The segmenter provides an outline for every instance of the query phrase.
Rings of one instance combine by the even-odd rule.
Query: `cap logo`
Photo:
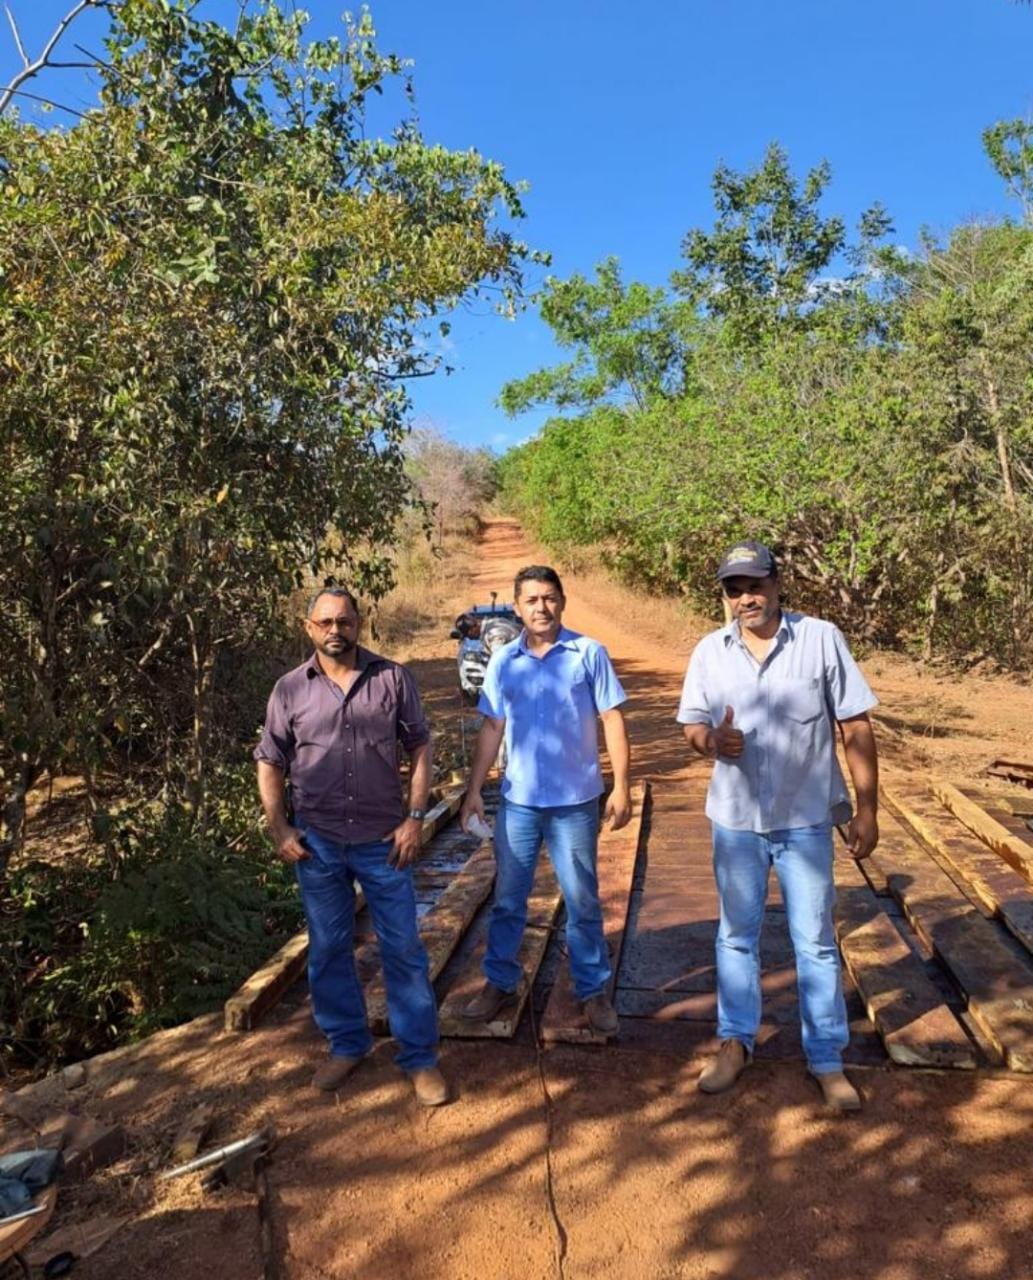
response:
[[[747,562],[753,562],[757,557],[756,551],[752,548],[740,546],[732,549],[725,558],[725,564],[733,564]]]

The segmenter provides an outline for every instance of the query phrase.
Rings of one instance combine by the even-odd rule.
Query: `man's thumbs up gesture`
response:
[[[726,758],[737,758],[743,753],[744,739],[742,732],[734,727],[734,709],[730,706],[726,706],[724,718],[717,727],[710,730],[710,744],[715,755]]]

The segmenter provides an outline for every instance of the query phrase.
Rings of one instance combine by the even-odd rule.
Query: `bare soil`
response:
[[[447,1042],[442,1061],[459,1094],[454,1104],[429,1113],[417,1107],[384,1042],[335,1099],[307,1088],[321,1044],[302,1006],[248,1036],[226,1035],[215,1016],[163,1034],[93,1070],[88,1084],[70,1094],[53,1078],[26,1092],[40,1106],[56,1104],[126,1124],[133,1148],[128,1159],[66,1198],[63,1217],[129,1208],[136,1216],[98,1255],[77,1265],[78,1280],[262,1276],[254,1200],[244,1189],[204,1196],[194,1180],[159,1185],[152,1177],[178,1119],[201,1099],[215,1101],[219,1120],[214,1140],[228,1141],[269,1122],[281,1133],[270,1173],[280,1274],[295,1280],[517,1280],[650,1280],[673,1277],[695,1280],[1022,1280],[1033,1275],[1033,1193],[1029,1176],[1033,1107],[1030,1079],[1006,1073],[853,1068],[866,1105],[855,1117],[827,1116],[800,1062],[758,1062],[731,1095],[707,1098],[693,1087],[700,1064],[691,1051],[655,1040],[539,1051],[526,1025],[513,1043]],[[873,654],[863,664],[883,701],[887,751],[960,777],[974,776],[997,754],[1033,758],[1029,687],[1001,677],[959,679],[923,670],[894,655]],[[673,616],[630,591],[569,578],[567,622],[606,643],[630,695],[628,714],[637,776],[674,777],[685,769],[685,752],[672,716],[691,644],[711,623]],[[452,616],[493,588],[509,599],[513,571],[536,556],[514,523],[490,522],[471,579],[439,621],[418,627],[404,654],[423,689],[444,749],[462,757],[464,719],[456,688]]]

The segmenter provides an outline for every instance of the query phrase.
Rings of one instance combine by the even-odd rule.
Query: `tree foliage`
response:
[[[280,602],[304,569],[322,572],[333,547],[357,588],[375,595],[387,586],[393,529],[412,496],[402,452],[407,406],[404,379],[430,370],[422,329],[431,316],[479,288],[504,296],[519,287],[522,248],[498,223],[498,214],[519,215],[516,192],[493,162],[427,144],[409,119],[387,139],[366,133],[366,100],[405,83],[402,63],[378,51],[368,15],[342,41],[305,42],[303,17],[269,5],[242,16],[235,32],[195,18],[189,5],[129,0],[117,9],[100,75],[100,102],[74,128],[41,130],[10,115],[0,120],[0,514],[0,637],[7,655],[0,736],[10,852],[25,790],[45,770],[96,774],[125,760],[154,769],[196,814],[231,673],[278,624]]]
[[[844,220],[821,211],[831,172],[825,164],[796,180],[783,150],[772,146],[757,169],[739,175],[723,166],[715,177],[716,224],[687,234],[669,292],[630,286],[651,299],[651,322],[678,336],[677,373],[650,382],[651,362],[639,366],[648,396],[622,400],[603,379],[596,399],[551,396],[556,408],[579,407],[577,415],[551,419],[536,439],[503,457],[500,468],[503,496],[560,553],[578,545],[599,544],[619,571],[655,589],[685,593],[698,607],[712,607],[716,561],[727,543],[748,534],[770,541],[782,556],[790,599],[838,621],[859,637],[961,659],[988,654],[1020,667],[1033,662],[1027,619],[1033,584],[1033,378],[1031,321],[1033,229],[1012,223],[961,226],[942,244],[928,239],[914,258],[883,244],[890,222],[877,204],[864,214],[852,243]],[[561,371],[544,370],[502,390],[502,404],[515,412],[533,402],[513,389],[565,387]],[[615,310],[602,317],[606,348],[633,350],[636,332]],[[574,335],[575,360],[590,366],[599,336]],[[1022,168],[1018,151],[1007,162],[988,144],[991,160],[1010,182]],[[565,285],[553,282],[546,300],[553,306]],[[576,296],[585,287],[577,276],[567,284]],[[571,330],[563,325],[558,340],[571,346]],[[1009,125],[1000,145],[1016,140]]]
[[[506,228],[521,212],[517,194],[495,162],[425,142],[408,107],[411,90],[402,61],[378,50],[368,14],[346,28],[342,40],[306,41],[304,16],[269,3],[242,11],[233,31],[200,19],[186,0],[127,0],[113,8],[96,105],[70,128],[39,128],[10,111],[0,117],[0,635],[5,655],[0,712],[0,958],[0,1013],[24,1061],[106,1047],[119,1037],[208,1008],[274,947],[298,914],[285,878],[270,870],[254,818],[252,782],[239,774],[287,640],[283,604],[304,577],[346,574],[354,589],[374,599],[391,584],[391,546],[418,497],[406,462],[407,378],[434,372],[427,331],[436,316],[477,293],[511,306],[528,252]],[[20,845],[28,789],[46,773],[82,776],[89,796],[94,840],[83,860],[59,869]],[[375,100],[379,118],[397,100],[401,123],[382,136],[366,108]]]

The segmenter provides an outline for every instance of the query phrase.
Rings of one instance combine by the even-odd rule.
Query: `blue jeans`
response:
[[[309,933],[308,975],[315,1021],[329,1041],[331,1055],[361,1057],[370,1050],[374,1041],[368,1027],[365,1003],[354,960],[355,879],[363,889],[379,945],[385,984],[389,1024],[400,1049],[395,1060],[406,1072],[432,1066],[437,1062],[438,1029],[436,1001],[430,981],[426,953],[418,932],[415,896],[411,870],[393,867],[386,859],[392,843],[385,841],[356,844],[341,844],[306,828],[303,841],[311,856],[295,865]]]
[[[521,806],[503,799],[496,817],[495,842],[497,873],[483,971],[491,983],[506,991],[516,990],[524,974],[517,958],[527,918],[527,904],[542,843],[546,844],[564,899],[567,914],[566,941],[575,991],[581,1000],[602,992],[608,983],[611,972],[604,935],[596,871],[598,827],[598,798],[581,804],[552,807]]]
[[[717,940],[718,1035],[721,1040],[735,1038],[752,1051],[761,1015],[759,943],[770,868],[773,864],[781,889],[796,961],[803,1048],[812,1072],[839,1071],[849,1036],[832,915],[835,898],[831,828],[830,824],[760,833],[713,825],[714,870],[720,897],[720,925]]]

